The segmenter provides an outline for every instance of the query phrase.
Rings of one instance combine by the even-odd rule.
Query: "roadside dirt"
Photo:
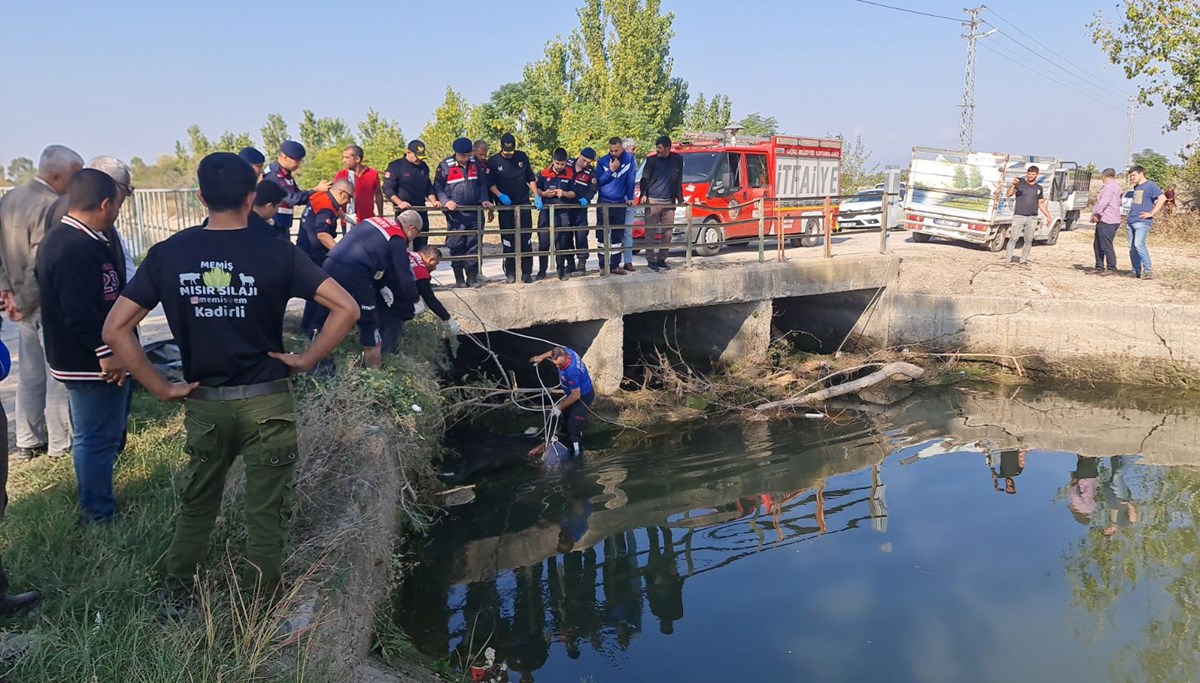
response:
[[[1034,245],[1028,268],[1004,267],[1004,252],[994,253],[957,243],[936,240],[922,244],[914,243],[908,233],[892,233],[890,251],[903,257],[898,288],[902,291],[934,294],[1007,297],[1044,297],[1124,303],[1161,303],[1200,304],[1200,245],[1156,241],[1152,232],[1149,244],[1155,280],[1141,280],[1133,277],[1129,259],[1129,249],[1122,230],[1115,244],[1119,274],[1114,276],[1100,276],[1085,273],[1094,265],[1092,228],[1085,226],[1072,232],[1062,233],[1054,246]]]

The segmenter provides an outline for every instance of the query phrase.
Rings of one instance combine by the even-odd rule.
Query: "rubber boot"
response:
[[[454,262],[452,266],[455,279],[455,288],[462,288],[467,287],[465,278],[464,267],[462,263],[458,262]]]

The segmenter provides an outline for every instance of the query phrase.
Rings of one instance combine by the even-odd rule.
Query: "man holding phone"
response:
[[[1006,267],[1012,268],[1015,244],[1019,238],[1024,240],[1021,256],[1018,265],[1026,268],[1035,232],[1037,228],[1039,211],[1044,216],[1047,226],[1053,226],[1053,220],[1049,212],[1042,188],[1038,181],[1040,170],[1037,166],[1030,166],[1024,178],[1015,178],[1007,193],[1007,197],[1016,197],[1014,216],[1006,252]]]

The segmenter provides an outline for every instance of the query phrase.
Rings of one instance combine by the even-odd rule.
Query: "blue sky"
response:
[[[223,130],[258,132],[268,112],[282,112],[294,135],[303,108],[358,123],[369,106],[398,121],[407,137],[417,135],[449,84],[473,102],[483,101],[500,84],[520,78],[523,64],[540,56],[546,40],[573,29],[577,4],[570,0],[488,2],[461,0],[452,15],[443,10],[449,3],[282,0],[206,0],[202,2],[48,0],[6,4],[0,37],[7,64],[0,114],[0,160],[35,155],[48,143],[69,144],[86,157],[103,154],[150,159],[169,152],[193,122],[213,138]],[[866,5],[854,0],[662,0],[666,9],[675,12],[674,72],[688,81],[693,94],[723,92],[733,99],[735,117],[756,111],[778,117],[783,133],[861,135],[877,163],[906,163],[912,145],[955,146],[965,49],[959,24]],[[976,149],[1053,155],[1119,167],[1124,157],[1126,122],[1122,93],[1132,89],[1092,43],[1085,26],[1098,6],[1111,10],[1115,0],[991,0],[993,23],[1033,51],[1000,34],[981,42],[997,52],[979,49],[975,125]],[[1161,134],[1162,108],[1142,112],[1136,128],[1135,148],[1152,147],[1172,155],[1185,141],[1185,133]],[[952,17],[961,16],[962,0],[884,0],[889,4]],[[997,17],[1003,17],[1074,64],[1044,50]],[[1087,96],[1037,75],[1054,74]]]

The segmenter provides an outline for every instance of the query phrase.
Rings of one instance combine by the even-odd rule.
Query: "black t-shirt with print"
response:
[[[152,309],[161,302],[171,330],[180,348],[185,379],[206,386],[239,386],[287,378],[290,370],[283,363],[266,355],[271,351],[283,352],[282,328],[286,305],[292,297],[311,299],[327,275],[297,248],[262,229],[214,230],[196,227],[187,229],[152,247],[122,295],[144,308]]]

